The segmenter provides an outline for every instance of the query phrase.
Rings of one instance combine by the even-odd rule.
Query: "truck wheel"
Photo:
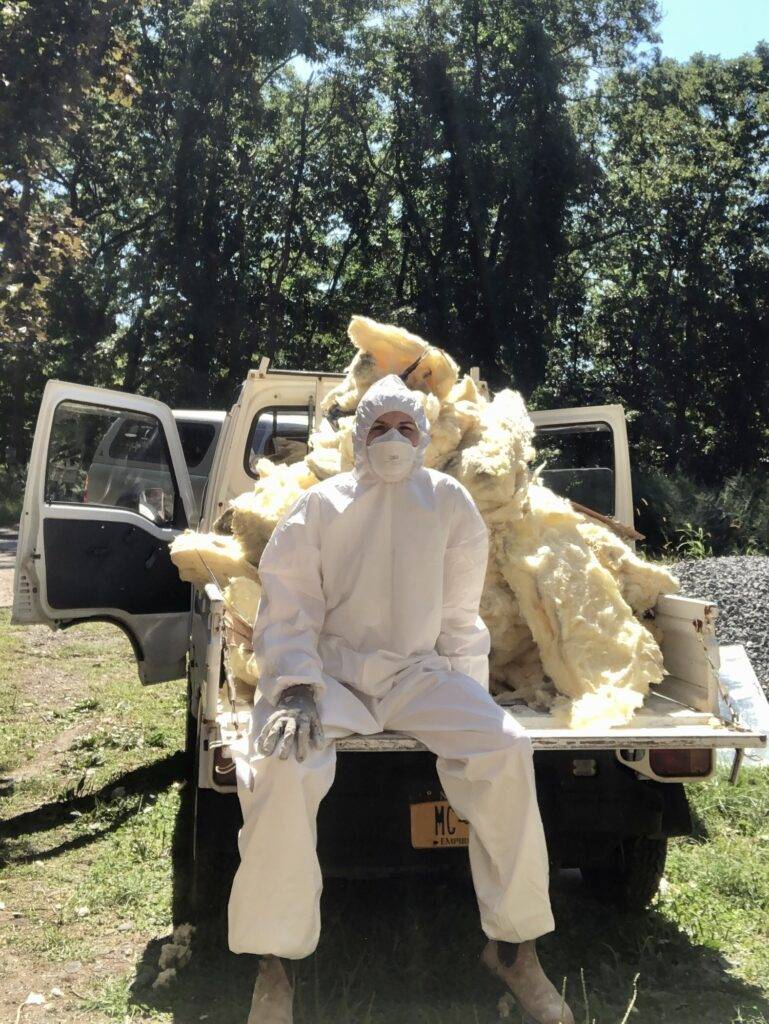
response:
[[[664,872],[667,850],[667,839],[641,836],[623,839],[606,859],[582,865],[580,869],[584,883],[591,894],[604,901],[613,902],[626,910],[641,910],[647,907],[657,892]]]
[[[226,915],[229,892],[238,863],[237,838],[240,820],[237,798],[206,789],[197,789],[196,799],[193,846],[190,851],[191,857],[190,901],[193,915],[200,928],[226,932]]]
[[[192,761],[192,778],[188,784],[193,795],[189,859],[190,875],[189,898],[191,913],[200,928],[226,932],[227,900],[238,861],[238,832],[242,824],[239,802],[235,794],[225,794],[198,786],[200,758],[200,747],[196,719],[190,715],[194,726],[194,743]]]

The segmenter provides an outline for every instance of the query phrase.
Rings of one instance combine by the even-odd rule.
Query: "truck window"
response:
[[[189,469],[197,468],[204,460],[216,432],[214,424],[177,420],[177,426],[186,463]]]
[[[607,423],[598,422],[538,427],[535,433],[534,444],[537,451],[537,464],[546,464],[542,474],[543,483],[557,493],[602,514],[613,516],[615,509],[614,459],[613,431]]]
[[[104,506],[129,509],[158,524],[173,523],[175,509],[181,507],[160,423],[154,416],[70,401],[64,401],[56,408],[51,429],[46,468],[45,501],[49,503]]]
[[[262,409],[255,417],[251,426],[246,452],[245,466],[247,474],[255,478],[259,477],[255,466],[260,458],[266,458],[275,463],[289,464],[300,461],[308,453],[308,441],[310,426],[310,410],[306,407],[276,407]]]

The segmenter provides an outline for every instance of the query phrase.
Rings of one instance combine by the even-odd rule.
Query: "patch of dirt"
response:
[[[60,653],[67,654],[66,648],[77,635],[78,627],[68,630],[55,631],[44,625],[11,627],[11,633],[16,637],[18,653],[29,660],[23,667],[23,691],[26,699],[36,711],[44,711],[53,707],[64,710],[82,698],[83,684],[80,675],[80,663],[77,657],[66,658],[60,657]],[[101,645],[101,652],[120,656],[124,650],[129,650],[125,637],[115,627],[104,627],[104,635]],[[87,659],[92,666],[98,663],[95,657]]]
[[[0,569],[0,607],[11,607],[13,600],[13,570]]]
[[[44,960],[25,949],[42,925],[55,926],[62,906],[53,903],[60,895],[54,890],[52,901],[40,906],[30,902],[31,893],[15,893],[13,887],[1,894],[6,906],[0,913],[0,928],[6,929],[14,937],[3,950],[3,983],[0,987],[0,1022],[16,1022],[19,1006],[24,1004],[30,993],[42,994],[46,1003],[39,1005],[24,1005],[18,1022],[46,1021],[58,1024],[100,1024],[113,1018],[97,1010],[84,1010],[83,1002],[107,980],[115,981],[128,975],[133,976],[150,948],[160,950],[162,943],[173,939],[169,932],[147,933],[138,931],[127,913],[125,920],[112,920],[106,925],[97,918],[84,917],[73,931],[70,924],[70,938],[80,947],[84,941],[89,949],[87,958],[77,953],[78,959],[56,961]],[[154,956],[145,968],[148,985],[157,975],[159,967]],[[138,1024],[149,1018],[139,1015],[130,1019]],[[21,897],[21,902],[16,902],[14,895]]]
[[[136,965],[147,945],[147,935],[117,933],[106,936],[108,943],[99,943],[93,951],[93,958],[86,961],[41,962],[7,951],[5,956],[3,985],[0,994],[0,1020],[11,1022],[16,1021],[19,1006],[24,1004],[31,992],[44,996],[45,1003],[41,1005],[24,1005],[19,1018],[19,1022],[54,1021],[58,1024],[69,1024],[86,1021],[90,1024],[108,1020],[108,1016],[96,1011],[83,1009],[83,1001],[107,979],[115,980],[134,973]],[[37,922],[29,921],[27,927],[34,928]],[[143,1016],[131,1019],[141,1023]]]
[[[82,680],[72,671],[72,665],[64,669],[45,657],[67,641],[63,634],[54,632],[43,626],[35,627],[23,627],[25,645],[28,653],[33,653],[36,660],[23,668],[23,689],[26,707],[36,714],[54,707],[63,710],[81,698],[83,690]]]
[[[50,741],[35,748],[33,756],[27,761],[12,771],[11,775],[17,783],[57,772],[59,767],[62,755],[67,753],[75,741],[93,731],[93,722],[86,720],[65,729],[59,733]]]

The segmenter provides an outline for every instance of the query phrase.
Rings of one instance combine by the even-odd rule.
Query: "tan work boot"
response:
[[[513,962],[508,965],[500,959],[498,942],[490,940],[481,955],[481,960],[487,968],[507,986],[519,1005],[527,1024],[574,1024],[573,1014],[560,993],[545,975],[537,956],[535,940],[531,940],[518,944],[517,953]]]
[[[255,985],[247,1024],[293,1024],[293,988],[280,958],[275,956],[262,956]]]

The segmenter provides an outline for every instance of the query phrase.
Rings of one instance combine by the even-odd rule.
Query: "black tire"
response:
[[[200,748],[197,719],[188,712],[189,726],[192,738],[191,763],[191,777],[188,783],[191,793],[191,824],[188,854],[189,874],[188,900],[191,916],[199,928],[225,934],[227,901],[238,860],[237,835],[242,822],[237,796],[198,787]]]
[[[239,827],[239,817],[236,798],[210,790],[198,789],[196,802],[194,827],[195,833],[192,853],[190,902],[196,924],[204,930],[226,933],[226,915],[229,893],[238,863],[237,846],[237,831]]]
[[[583,880],[590,893],[600,900],[614,903],[625,910],[643,910],[648,906],[658,891],[665,867],[667,851],[667,838],[642,837],[627,838],[621,841],[606,859],[585,864],[580,867]]]

